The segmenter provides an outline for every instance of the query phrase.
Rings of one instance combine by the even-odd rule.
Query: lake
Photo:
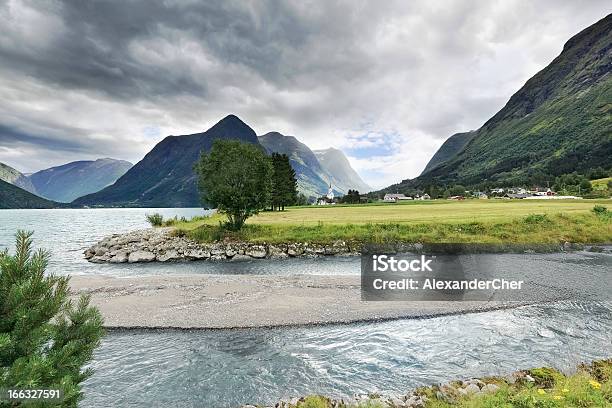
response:
[[[481,313],[424,319],[311,327],[212,331],[121,331],[109,333],[95,355],[94,376],[85,382],[83,407],[134,406],[235,407],[244,403],[271,404],[281,398],[317,393],[340,397],[369,392],[406,392],[416,386],[470,376],[506,374],[517,369],[546,365],[568,370],[580,362],[609,357],[609,346],[612,342],[612,303],[576,301]],[[12,248],[16,229],[34,230],[35,246],[48,249],[52,256],[49,271],[58,274],[103,274],[120,276],[167,273],[287,274],[299,273],[344,275],[359,273],[359,258],[336,258],[230,263],[199,262],[176,264],[117,265],[91,264],[83,260],[83,250],[106,235],[148,227],[144,214],[160,211],[165,217],[202,215],[203,209],[72,209],[68,210],[0,210],[0,248]],[[581,252],[570,254],[500,254],[500,262],[512,263],[520,261],[534,269],[578,268],[584,272],[609,265],[611,255]]]

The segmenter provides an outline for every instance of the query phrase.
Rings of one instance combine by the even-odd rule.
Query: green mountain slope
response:
[[[132,164],[126,161],[107,158],[91,161],[77,161],[39,171],[29,176],[30,179],[39,195],[48,199],[61,202],[70,202],[77,198],[87,194],[96,192],[113,183],[131,168]]]
[[[28,178],[20,172],[13,168],[3,163],[0,163],[0,179],[8,183],[12,184],[29,192],[35,195],[37,192],[34,186]]]
[[[25,190],[7,182],[0,180],[0,209],[27,209],[50,208],[54,208],[61,207],[61,204],[50,201],[37,196]]]
[[[457,133],[449,137],[442,145],[430,160],[421,174],[424,174],[443,163],[446,162],[457,155],[475,135],[475,132],[466,132],[462,133]]]
[[[575,171],[584,172],[597,167],[611,168],[612,161],[612,14],[608,16],[571,38],[565,45],[560,55],[533,77],[516,93],[511,97],[506,106],[476,131],[471,141],[455,156],[413,180],[406,180],[387,189],[401,191],[430,185],[457,184],[472,185],[523,184],[549,179],[557,175]]]
[[[123,206],[142,207],[196,207],[201,206],[196,180],[196,176],[193,168],[202,151],[208,151],[216,139],[235,139],[250,143],[258,144],[257,136],[251,128],[234,115],[229,115],[205,132],[181,136],[168,136],[160,142],[139,162],[129,170],[112,185],[107,187],[96,193],[90,194],[77,199],[73,203],[77,205]]]

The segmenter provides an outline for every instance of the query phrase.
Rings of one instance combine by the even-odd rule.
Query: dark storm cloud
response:
[[[188,133],[205,129],[230,112],[237,114],[260,134],[273,130],[293,134],[314,148],[333,146],[353,151],[353,164],[376,183],[386,184],[416,175],[443,140],[454,133],[480,127],[531,76],[558,54],[565,40],[612,10],[603,0],[585,3],[550,1],[383,1],[195,1],[185,0],[31,1],[0,0],[0,147],[0,160],[30,171],[84,156],[112,156],[136,162],[165,135]]]

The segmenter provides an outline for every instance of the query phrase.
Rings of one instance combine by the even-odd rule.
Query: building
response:
[[[431,199],[430,195],[426,193],[420,196],[418,194],[415,199],[418,200],[427,200]]]
[[[316,203],[318,205],[331,205],[335,204],[334,197],[335,197],[331,183],[330,183],[328,191],[326,195],[322,197],[319,198]]]
[[[407,196],[403,194],[385,194],[384,198],[383,199],[384,202],[394,202],[407,200],[411,200],[414,198]]]

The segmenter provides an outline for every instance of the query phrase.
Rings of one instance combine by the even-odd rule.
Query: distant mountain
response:
[[[107,186],[114,183],[117,179],[123,175],[132,167],[132,163],[123,160],[119,160],[108,158],[104,158],[93,161],[77,161],[40,171],[28,176],[39,195],[48,199],[61,202],[70,202],[79,197],[96,192]]]
[[[314,152],[324,170],[331,178],[331,183],[344,193],[350,189],[357,190],[361,193],[371,192],[372,188],[365,183],[351,166],[348,160],[342,151],[333,148],[322,150],[315,150]]]
[[[63,205],[39,197],[21,188],[0,179],[0,209],[27,209],[50,208],[55,208],[60,207]]]
[[[286,136],[276,132],[270,132],[266,134],[258,137],[259,141],[269,154],[275,152],[288,155],[291,166],[295,170],[298,181],[298,191],[309,197],[319,197],[327,192],[331,181],[329,176],[322,167],[314,153],[304,144],[300,142],[293,136]],[[339,194],[345,191],[336,190]]]
[[[501,110],[476,131],[467,145],[455,156],[426,172],[414,180],[406,180],[385,190],[400,192],[433,184],[440,185],[456,184],[471,185],[525,184],[550,179],[555,176],[575,171],[585,173],[591,169],[599,167],[610,169],[612,164],[612,13],[571,38],[565,45],[560,55],[528,81],[519,91],[515,93]]]
[[[230,114],[205,132],[181,136],[168,136],[160,142],[139,162],[129,170],[113,184],[98,192],[76,199],[73,203],[79,205],[123,206],[146,207],[196,207],[201,205],[197,187],[196,176],[193,168],[202,151],[209,151],[214,141],[218,139],[232,139],[250,143],[258,144],[258,140],[254,131],[237,117]]]
[[[430,160],[421,174],[424,174],[443,163],[446,162],[457,155],[469,142],[475,134],[475,132],[471,132],[457,133],[449,137],[436,152]]]
[[[34,186],[28,178],[24,175],[18,171],[11,167],[5,164],[0,163],[0,180],[7,182],[23,189],[33,194],[36,194],[36,190]]]

